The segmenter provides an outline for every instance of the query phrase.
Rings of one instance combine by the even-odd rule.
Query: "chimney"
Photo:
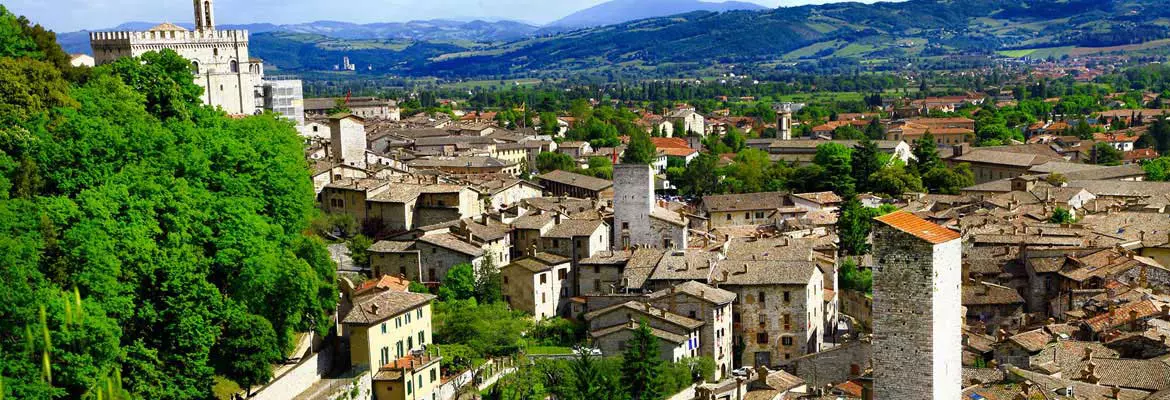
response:
[[[1120,399],[1120,395],[1121,389],[1119,386],[1115,385],[1110,389],[1110,398],[1115,399]]]
[[[1088,361],[1092,360],[1093,349],[1087,346],[1084,350],[1084,356],[1081,361]]]

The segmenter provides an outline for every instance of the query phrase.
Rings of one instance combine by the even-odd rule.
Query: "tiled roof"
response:
[[[1094,372],[1099,380],[1098,384],[1109,387],[1114,386],[1129,389],[1155,391],[1170,389],[1170,366],[1159,360],[1150,360],[1128,359],[1094,357],[1090,360],[1083,360],[1066,369],[1063,376],[1076,377],[1092,363]]]
[[[638,330],[638,325],[633,325],[626,323],[592,331],[590,332],[590,336],[596,339],[610,335],[615,333],[629,330],[630,331]],[[650,327],[651,333],[658,338],[672,343],[679,344],[683,343],[687,340],[686,336],[677,334],[656,328]]]
[[[449,233],[442,233],[444,234],[425,235],[417,240],[422,242],[475,257],[481,257],[484,253],[483,249],[477,246],[467,242]]]
[[[1031,353],[1035,353],[1044,349],[1048,343],[1052,341],[1053,338],[1045,329],[1041,328],[1021,333],[1009,337],[1008,341],[1018,345]]]
[[[835,203],[839,203],[843,200],[838,195],[833,192],[819,192],[815,193],[808,193],[794,194],[791,196],[822,205]]]
[[[177,25],[167,22],[155,26],[147,30],[153,32],[159,31],[168,32],[172,31],[187,32],[187,29]]]
[[[403,252],[411,250],[414,242],[404,241],[396,241],[382,240],[375,243],[367,250],[374,253],[390,253]]]
[[[649,304],[637,301],[628,301],[586,313],[583,317],[587,320],[591,320],[597,317],[619,310],[633,311],[637,316],[644,316],[664,321],[677,326],[690,330],[696,329],[703,325],[703,321],[689,318]]]
[[[726,260],[718,264],[721,270],[717,277],[723,284],[744,286],[761,285],[806,285],[813,280],[816,273],[821,272],[819,267],[814,261],[758,261]],[[724,272],[726,272],[726,281],[722,281]]]
[[[673,286],[672,289],[661,290],[647,295],[648,299],[653,300],[663,298],[675,293],[682,293],[718,305],[727,304],[735,300],[736,294],[732,292],[717,288],[695,281],[686,281],[686,282]]]
[[[437,297],[433,295],[389,290],[370,295],[354,298],[355,305],[342,320],[343,324],[356,325],[371,325],[427,304]]]
[[[1146,318],[1156,315],[1161,312],[1156,305],[1150,300],[1143,300],[1124,305],[1096,316],[1091,317],[1084,322],[1093,332],[1100,332],[1130,323],[1135,320],[1131,317],[1131,312],[1136,313],[1136,318],[1140,320]]]
[[[1009,380],[1015,381],[1024,380],[1039,386],[1037,389],[1033,389],[1033,393],[1041,392],[1052,393],[1065,388],[1072,387],[1077,399],[1084,400],[1143,400],[1148,396],[1149,392],[1122,388],[1117,398],[1112,395],[1112,388],[1105,386],[1097,385],[1065,378],[1057,378],[1043,373],[1030,371],[1013,366],[1008,366],[1006,370],[1009,375]],[[1002,400],[1011,400],[1009,397]],[[1013,389],[1018,393],[1018,389]]]
[[[952,161],[974,163],[1004,165],[1022,167],[1028,167],[1045,163],[1054,160],[1053,158],[1032,154],[987,150],[975,150],[957,157],[951,158]]]
[[[566,258],[546,253],[538,253],[531,257],[528,257],[513,261],[510,265],[504,268],[515,266],[533,272],[539,272],[546,271],[558,265],[567,263],[569,260]]]
[[[545,233],[544,237],[559,238],[568,238],[585,236],[589,236],[596,232],[604,223],[602,220],[564,220],[559,224],[555,226]]]
[[[650,217],[656,219],[678,226],[686,227],[686,219],[680,214],[662,207],[655,206],[651,211]]]
[[[647,279],[652,280],[667,280],[671,281],[688,280],[708,281],[713,276],[720,254],[701,250],[687,250],[685,251],[665,251],[656,266],[653,272]]]
[[[613,187],[613,181],[583,175],[561,170],[557,170],[538,176],[538,179],[545,181],[553,182],[586,189],[593,191],[600,191]]]
[[[1025,301],[1021,295],[1014,289],[998,285],[985,282],[979,282],[972,284],[964,284],[962,288],[962,305],[1008,305],[1023,304]]]
[[[891,227],[912,235],[933,244],[940,244],[961,238],[959,233],[924,220],[911,213],[903,211],[899,211],[880,217],[876,218],[876,220]]]
[[[380,279],[367,281],[355,288],[354,293],[359,296],[370,290],[392,290],[402,292],[408,291],[410,281],[406,278],[389,275],[383,275]]]
[[[781,192],[764,192],[762,193],[752,193],[721,195],[712,195],[703,197],[702,202],[704,208],[710,212],[719,212],[753,210],[774,210],[786,206],[788,194]]]
[[[554,218],[552,215],[546,214],[541,214],[537,215],[527,215],[516,218],[512,223],[512,227],[515,229],[532,230],[541,229],[553,222]]]

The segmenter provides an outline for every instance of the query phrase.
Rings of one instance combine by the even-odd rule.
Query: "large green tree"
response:
[[[635,400],[656,400],[661,396],[660,387],[661,360],[658,339],[654,335],[644,319],[633,332],[633,336],[627,343],[627,348],[623,353],[621,373],[623,382],[627,388],[630,397]]]
[[[828,143],[818,146],[813,162],[826,170],[823,178],[830,189],[843,196],[852,196],[856,190],[852,167],[853,161],[852,153],[853,149],[838,143]]]
[[[622,156],[622,162],[628,164],[652,164],[657,158],[657,149],[651,140],[649,135],[642,130],[638,130],[630,136],[630,141]]]

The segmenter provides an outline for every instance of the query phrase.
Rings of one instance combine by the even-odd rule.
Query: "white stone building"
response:
[[[100,65],[113,62],[122,57],[138,57],[148,52],[170,49],[191,61],[196,84],[203,88],[202,101],[233,115],[251,115],[264,110],[275,111],[298,122],[303,121],[297,111],[304,103],[299,96],[290,97],[301,90],[289,91],[280,88],[300,83],[294,80],[265,86],[262,61],[249,57],[249,35],[247,30],[218,30],[215,23],[214,0],[193,0],[195,29],[191,31],[171,23],[164,23],[142,32],[90,32],[90,38],[95,64]]]
[[[956,399],[962,395],[962,331],[961,279],[962,244],[958,233],[926,221],[908,212],[901,211],[878,218],[874,227],[875,259],[873,307],[873,371],[875,399]]]

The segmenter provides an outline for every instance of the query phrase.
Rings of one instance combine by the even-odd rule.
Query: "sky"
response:
[[[359,23],[396,22],[442,18],[455,19],[506,19],[538,24],[548,23],[577,11],[602,3],[607,0],[309,0],[216,0],[217,24],[273,23],[284,24],[329,20]],[[14,14],[27,16],[31,20],[59,32],[70,32],[85,29],[106,29],[131,21],[162,22],[189,22],[193,20],[192,2],[184,0],[6,0],[5,4]],[[825,3],[841,0],[744,0],[770,7]]]

